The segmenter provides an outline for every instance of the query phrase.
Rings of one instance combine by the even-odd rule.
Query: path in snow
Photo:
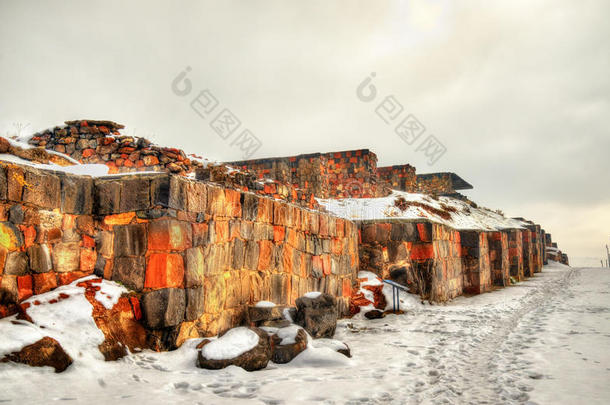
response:
[[[76,366],[59,375],[18,365],[0,365],[0,402],[24,403],[24,395],[32,404],[64,399],[93,403],[135,403],[267,404],[333,404],[540,403],[607,403],[610,396],[610,271],[599,269],[573,269],[561,265],[545,266],[544,272],[519,285],[468,298],[461,297],[444,306],[414,305],[404,315],[369,321],[360,318],[340,321],[336,337],[350,344],[354,358],[343,360],[308,351],[291,363],[284,365],[270,364],[267,369],[251,373],[232,367],[219,371],[200,370],[194,367],[194,349],[186,347],[171,353],[140,353],[114,363],[101,362]]]

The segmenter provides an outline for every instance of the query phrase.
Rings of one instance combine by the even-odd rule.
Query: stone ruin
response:
[[[250,324],[248,309],[261,300],[292,307],[306,292],[319,291],[333,297],[338,316],[348,316],[354,312],[350,301],[359,289],[358,270],[366,270],[409,286],[411,291],[433,302],[443,302],[464,294],[479,294],[533,276],[549,258],[567,264],[567,256],[559,251],[539,225],[522,219],[507,220],[508,225],[483,230],[461,229],[423,218],[409,220],[345,218],[329,212],[319,203],[319,199],[380,198],[389,196],[393,190],[455,196],[457,191],[473,187],[454,173],[416,175],[412,165],[377,167],[377,156],[367,149],[215,164],[177,149],[160,147],[144,139],[120,135],[123,126],[110,121],[79,120],[35,134],[29,141],[35,153],[21,153],[23,159],[39,162],[25,155],[47,155],[47,163],[59,159],[67,166],[71,160],[107,165],[109,176],[82,175],[10,161],[0,161],[0,318],[20,311],[21,301],[91,274],[121,283],[133,291],[127,305],[146,330],[148,346],[159,350],[175,348],[189,337],[212,336],[238,325]],[[477,207],[461,194],[460,199]],[[450,211],[437,213],[452,217]]]

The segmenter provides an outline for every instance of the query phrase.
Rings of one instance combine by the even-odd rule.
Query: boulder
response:
[[[332,338],[336,330],[337,317],[336,300],[334,296],[328,294],[318,293],[309,293],[304,296],[296,299],[296,306],[295,323],[301,326],[314,338]]]
[[[262,301],[257,304],[248,308],[248,314],[250,323],[256,326],[259,326],[264,323],[268,321],[276,321],[283,320],[283,306],[278,306],[272,303],[264,301]]]
[[[53,367],[57,373],[64,371],[72,364],[72,359],[55,339],[48,337],[44,337],[31,345],[26,346],[18,352],[11,353],[2,358],[0,362],[6,362],[10,361],[25,364],[36,367],[41,367],[46,366]]]
[[[267,333],[260,329],[252,327],[237,327],[228,331],[215,340],[205,339],[197,348],[199,349],[197,366],[201,368],[210,369],[221,369],[233,364],[248,371],[253,371],[265,368],[271,357],[271,346],[270,339]]]
[[[307,348],[308,339],[305,330],[295,325],[290,326],[279,329],[271,338],[272,342],[272,353],[271,360],[275,363],[280,364],[284,364],[289,362]]]
[[[377,319],[384,318],[385,316],[384,312],[376,309],[375,310],[371,310],[365,313],[364,316],[368,319]]]

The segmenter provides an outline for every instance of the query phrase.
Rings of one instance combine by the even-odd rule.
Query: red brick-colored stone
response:
[[[49,291],[57,287],[57,281],[55,273],[51,272],[46,272],[48,273],[33,274],[33,278],[34,294],[41,294]]]
[[[148,232],[148,250],[161,250],[165,251],[170,250],[184,250],[192,246],[192,230],[190,224],[181,221],[171,220],[162,220],[149,223]]]
[[[24,300],[28,298],[33,295],[33,285],[32,278],[29,274],[25,276],[21,276],[17,277],[18,295],[20,301]]]
[[[273,246],[272,242],[267,240],[262,240],[258,242],[259,246],[259,257],[257,269],[260,270],[268,270],[270,267],[272,250]]]
[[[413,244],[411,250],[411,260],[419,260],[432,259],[434,256],[433,245],[430,243],[424,243],[420,244]]]
[[[178,254],[152,253],[148,259],[144,287],[156,289],[161,288],[179,288],[183,286],[184,274],[184,265],[182,256]]]
[[[421,241],[429,242],[433,239],[431,239],[431,235],[428,227],[427,224],[419,223],[418,222],[417,227],[419,235]]]
[[[95,250],[89,248],[81,249],[80,256],[80,270],[87,272],[93,272],[97,258],[97,254]]]
[[[274,234],[273,239],[274,237],[274,242],[280,242],[284,241],[285,235],[285,231],[286,231],[284,226],[274,226]]]

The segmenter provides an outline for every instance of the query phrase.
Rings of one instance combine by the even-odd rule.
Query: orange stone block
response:
[[[49,291],[57,287],[57,281],[55,273],[51,272],[35,274],[33,276],[34,294],[41,294]]]
[[[95,250],[89,248],[81,249],[80,256],[80,270],[87,272],[93,272],[97,258],[97,254]]]
[[[29,275],[17,277],[18,297],[19,301],[25,300],[33,295],[33,286],[32,277]]]
[[[344,278],[342,282],[342,296],[345,297],[350,297],[352,294],[352,286],[351,282],[348,278]]]
[[[411,251],[411,260],[421,260],[432,259],[434,256],[433,245],[430,243],[426,243],[422,244],[413,244]]]
[[[274,242],[279,242],[284,241],[285,235],[285,227],[281,226],[274,226],[274,234],[273,239],[274,237]]]
[[[271,261],[272,247],[272,242],[267,240],[258,241],[259,245],[259,259],[257,269],[260,270],[268,270],[270,266]]]
[[[109,215],[104,218],[104,224],[109,225],[125,225],[131,223],[131,222],[135,216],[135,212],[126,212],[128,213],[123,213],[119,214]]]
[[[84,247],[90,248],[94,248],[95,246],[95,241],[92,237],[85,235],[83,235],[82,240],[83,244],[81,245]]]
[[[73,272],[61,273],[57,273],[57,277],[58,285],[64,285],[69,284],[78,279],[89,275],[91,273],[79,271],[75,271]]]
[[[32,246],[34,243],[36,239],[37,233],[35,227],[31,226],[20,226],[20,228],[24,236],[24,244],[26,248]]]
[[[192,246],[192,230],[190,224],[181,221],[171,220],[162,220],[158,221],[149,222],[148,233],[148,250],[161,250],[165,251],[172,250],[184,250]]]
[[[146,271],[144,288],[179,288],[183,287],[184,275],[184,265],[182,256],[178,254],[154,253],[149,256]]]
[[[216,221],[215,224],[215,232],[216,238],[215,242],[218,243],[227,242],[229,239],[229,225],[228,221]]]
[[[324,255],[320,258],[322,259],[323,273],[326,275],[330,275],[331,273],[331,259],[330,255]]]

